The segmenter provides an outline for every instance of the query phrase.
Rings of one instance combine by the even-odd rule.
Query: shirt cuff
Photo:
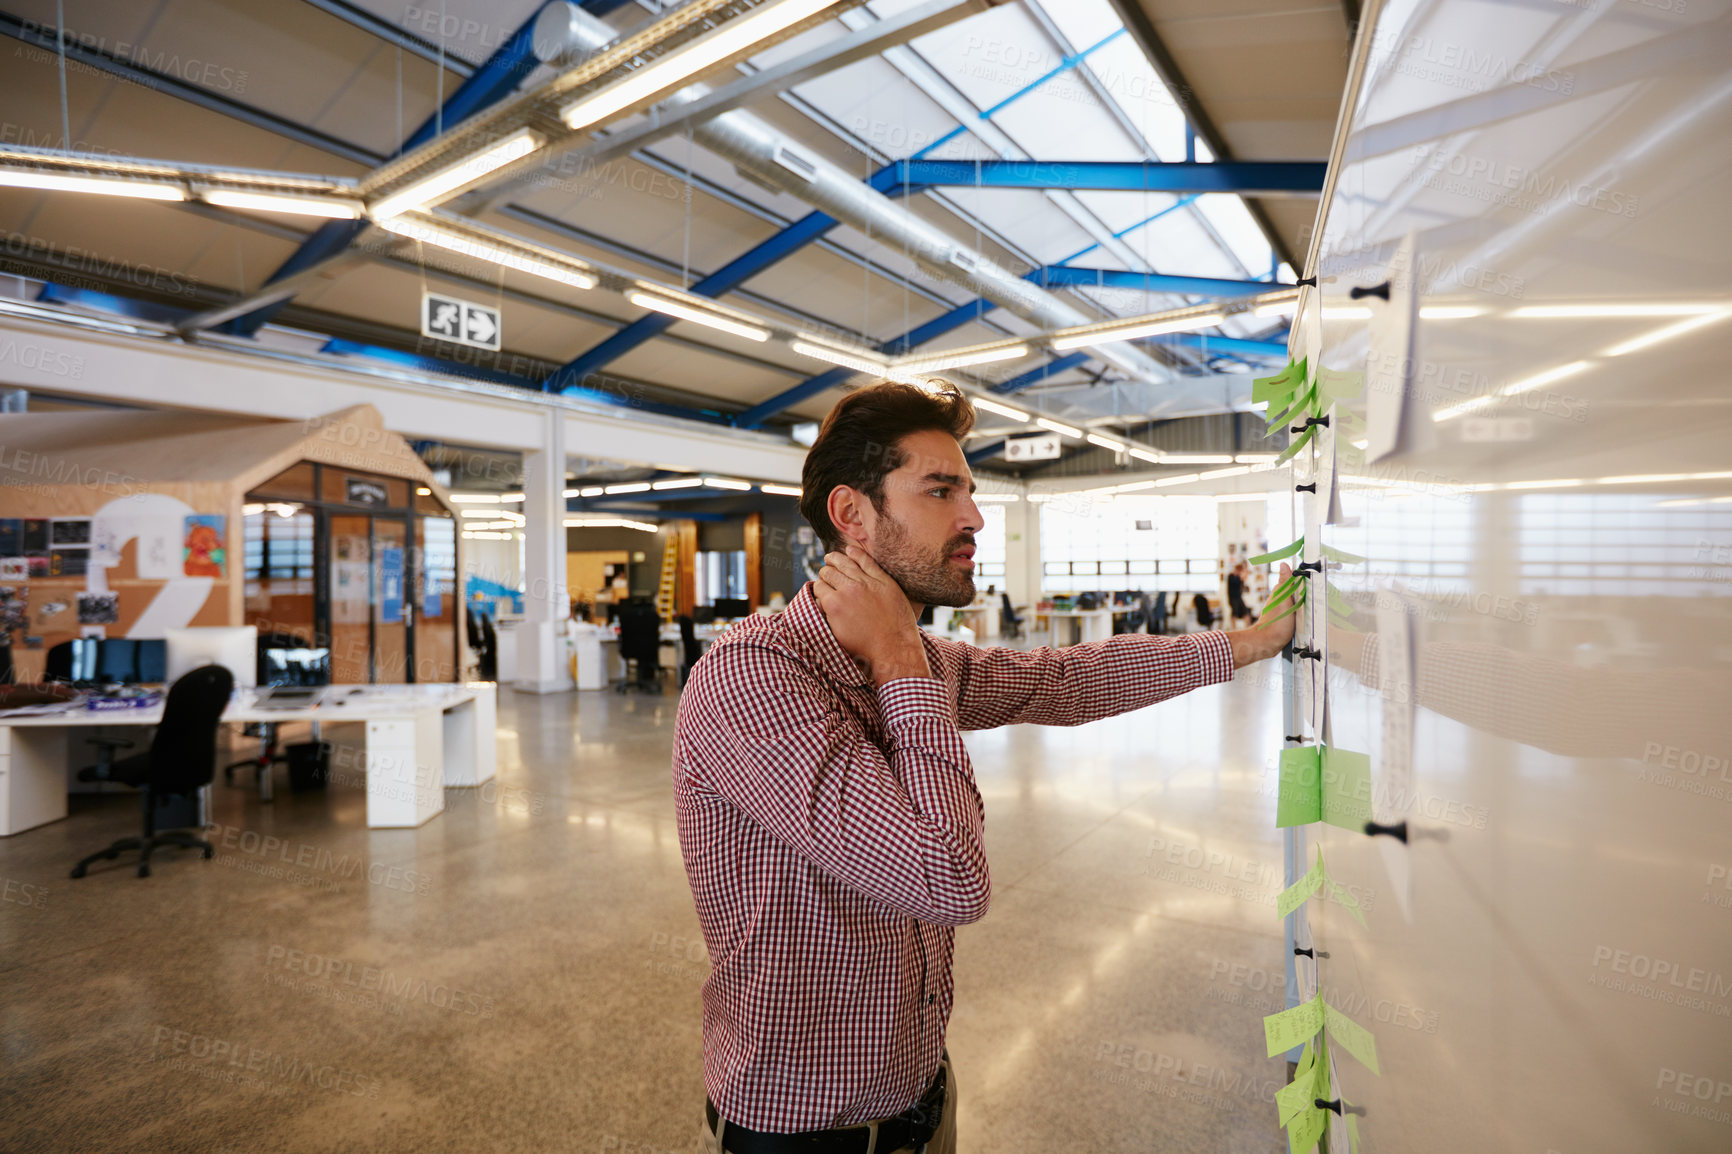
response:
[[[892,679],[878,688],[878,695],[886,727],[893,730],[906,725],[922,721],[940,720],[954,724],[953,703],[949,696],[944,682],[936,678],[914,678]]]
[[[1231,644],[1226,634],[1220,631],[1209,631],[1188,635],[1196,640],[1199,653],[1199,687],[1227,682],[1233,679],[1234,665]]]

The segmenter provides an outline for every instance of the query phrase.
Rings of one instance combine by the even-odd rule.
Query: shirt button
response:
[[[928,994],[926,1001],[929,1005],[935,1002],[935,994]]]

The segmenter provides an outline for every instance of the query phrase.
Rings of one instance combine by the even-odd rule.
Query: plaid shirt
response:
[[[835,640],[809,586],[777,617],[754,617],[730,630],[697,664],[680,700],[673,777],[682,854],[713,968],[702,990],[705,1085],[722,1118],[755,1130],[798,1133],[897,1115],[916,1101],[938,1069],[953,998],[953,928],[984,916],[990,896],[981,803],[960,731],[1023,723],[1075,725],[1136,709],[1232,676],[1231,646],[1221,632],[1172,638],[1133,634],[1061,649],[983,649],[922,634],[932,679],[896,679],[877,689]]]

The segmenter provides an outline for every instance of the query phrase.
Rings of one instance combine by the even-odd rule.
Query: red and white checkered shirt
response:
[[[980,799],[960,731],[1023,723],[1075,725],[1136,709],[1232,676],[1231,646],[1218,631],[1173,638],[1136,634],[1060,649],[979,648],[922,634],[933,679],[898,679],[876,689],[834,638],[809,586],[777,617],[754,617],[730,630],[697,664],[680,700],[673,774],[681,848],[713,969],[702,990],[705,1085],[722,1118],[754,1130],[799,1133],[896,1115],[915,1103],[938,1069],[953,998],[953,928],[984,916],[991,898]]]

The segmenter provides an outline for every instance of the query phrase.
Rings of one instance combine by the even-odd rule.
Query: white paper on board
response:
[[[1382,718],[1380,752],[1373,779],[1373,817],[1379,824],[1390,825],[1407,819],[1414,799],[1413,768],[1415,696],[1414,638],[1416,615],[1423,607],[1419,600],[1396,583],[1377,592],[1376,605],[1379,692]],[[1412,923],[1412,876],[1409,846],[1391,837],[1381,836],[1375,838],[1390,878],[1392,889],[1406,921]]]
[[[1399,451],[1409,451],[1415,447],[1402,443],[1409,424],[1404,418],[1404,409],[1420,407],[1407,405],[1415,373],[1418,294],[1414,291],[1415,235],[1408,233],[1386,270],[1389,300],[1367,295],[1359,301],[1372,309],[1366,366],[1367,442],[1364,459],[1368,464]]]
[[[1330,406],[1330,425],[1317,429],[1318,449],[1315,477],[1317,488],[1314,498],[1318,502],[1320,522],[1324,524],[1336,524],[1339,519],[1340,508],[1335,486],[1337,469],[1337,462],[1335,426],[1339,418],[1336,414],[1336,406]]]

